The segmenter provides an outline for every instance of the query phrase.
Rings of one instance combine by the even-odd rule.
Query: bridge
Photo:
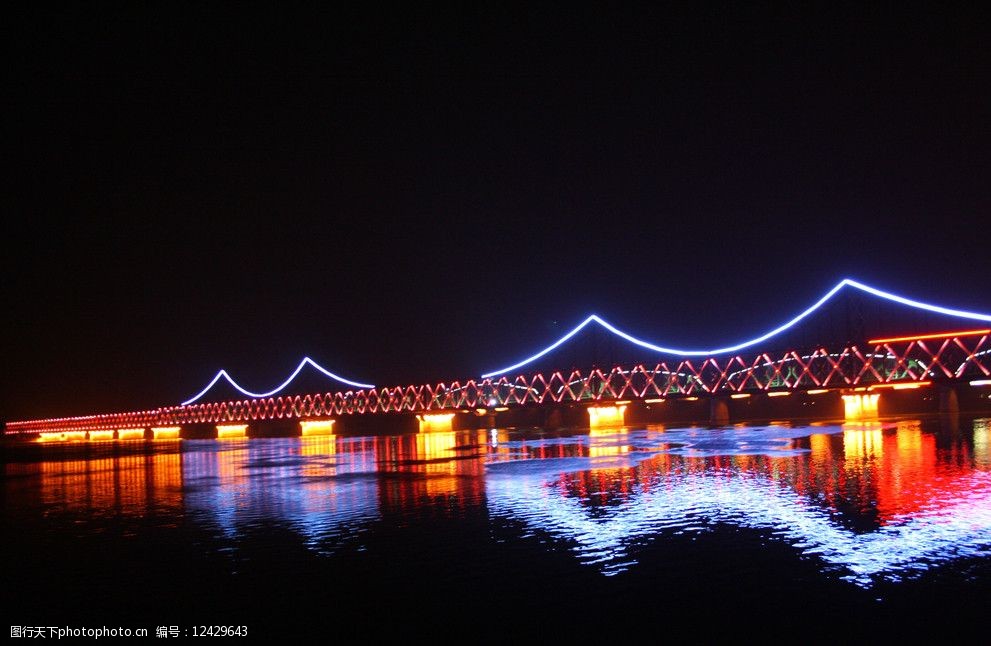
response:
[[[959,411],[960,393],[991,385],[991,328],[969,328],[872,339],[835,346],[819,345],[775,351],[754,350],[815,312],[846,286],[904,306],[932,312],[951,319],[991,322],[991,315],[956,310],[901,297],[846,279],[800,315],[758,338],[724,348],[689,350],[664,347],[633,337],[594,314],[555,342],[522,361],[470,380],[378,388],[340,377],[306,357],[283,384],[263,394],[245,390],[222,369],[199,394],[180,404],[141,411],[11,422],[4,428],[7,436],[36,437],[42,441],[172,439],[183,437],[237,437],[279,434],[326,434],[342,427],[363,428],[359,418],[374,419],[375,428],[408,431],[508,425],[615,425],[666,418],[665,406],[708,406],[708,420],[719,425],[730,421],[734,408],[759,401],[768,414],[793,414],[784,399],[793,396],[804,403],[831,402],[814,409],[814,415],[855,419],[877,417],[882,393],[910,390],[930,391],[941,412]],[[681,355],[669,360],[599,368],[540,371],[524,370],[594,323],[631,344],[661,355]],[[307,365],[351,388],[314,394],[280,395]],[[247,398],[200,402],[220,380],[225,380]]]

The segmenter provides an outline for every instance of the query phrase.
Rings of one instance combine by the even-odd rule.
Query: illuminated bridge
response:
[[[199,394],[181,404],[142,411],[7,423],[5,434],[40,438],[45,441],[134,439],[325,433],[355,425],[359,418],[374,418],[377,427],[389,420],[393,430],[425,430],[472,426],[519,425],[545,426],[619,424],[665,417],[672,407],[707,406],[709,422],[727,423],[738,406],[755,404],[769,416],[795,414],[795,404],[787,405],[789,399],[803,403],[831,402],[802,412],[818,416],[857,418],[877,416],[882,393],[908,390],[931,391],[934,411],[958,411],[960,393],[991,387],[991,328],[975,327],[973,321],[991,322],[991,315],[956,310],[904,298],[846,279],[797,317],[758,338],[723,348],[688,350],[659,346],[631,336],[594,314],[555,342],[522,361],[471,380],[380,388],[342,378],[306,358],[282,384],[269,392],[256,393],[243,389],[222,369]],[[904,306],[970,322],[966,328],[868,340],[831,347],[821,345],[771,352],[759,348],[813,313],[846,286]],[[601,369],[534,371],[526,369],[593,323],[632,344],[658,354],[663,360]],[[307,365],[350,388],[329,392],[300,395],[281,394]],[[245,395],[243,399],[200,402],[221,379]]]

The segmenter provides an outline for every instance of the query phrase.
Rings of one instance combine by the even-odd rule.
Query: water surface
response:
[[[843,634],[860,626],[907,634],[982,621],[991,597],[991,424],[989,420],[906,419],[862,424],[609,429],[560,432],[497,429],[397,436],[301,438],[32,447],[31,451],[7,451],[4,485],[4,605],[16,625],[132,623],[153,626],[189,623],[251,624],[255,636],[332,634],[347,640],[425,633],[465,639],[482,635],[615,636],[633,634],[636,622],[663,620],[683,628],[700,619],[699,630],[723,630],[744,623],[767,634],[815,629]]]

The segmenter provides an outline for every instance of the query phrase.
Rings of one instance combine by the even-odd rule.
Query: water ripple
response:
[[[947,559],[983,555],[991,543],[991,474],[981,470],[956,475],[949,490],[934,483],[936,497],[910,511],[894,514],[876,531],[856,532],[837,521],[835,510],[821,505],[818,496],[804,495],[769,471],[750,471],[735,464],[715,466],[696,457],[760,455],[786,459],[812,452],[808,447],[795,447],[794,440],[843,431],[840,427],[789,429],[769,426],[758,434],[730,429],[688,429],[658,433],[639,432],[593,445],[599,448],[620,450],[623,446],[635,446],[640,450],[608,456],[515,460],[486,465],[486,495],[491,514],[521,519],[529,525],[575,544],[573,550],[583,563],[596,566],[608,576],[632,567],[630,548],[640,539],[657,537],[669,532],[696,534],[722,523],[766,531],[805,554],[821,559],[827,567],[840,567],[843,579],[868,588],[880,577],[890,580],[911,576]],[[620,496],[624,504],[594,504],[607,493],[599,487],[582,489],[583,481],[598,482],[603,470],[624,476],[632,482]],[[862,457],[853,445],[848,456],[855,462]],[[864,440],[854,435],[852,443]]]

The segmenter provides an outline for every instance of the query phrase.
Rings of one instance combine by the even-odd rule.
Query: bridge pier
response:
[[[956,389],[952,386],[945,386],[940,388],[939,395],[939,413],[960,413],[959,397]]]
[[[453,421],[456,413],[425,413],[416,416],[419,422],[419,433],[440,432],[449,432],[454,430]]]
[[[252,420],[245,430],[245,436],[249,438],[263,438],[292,437],[299,436],[301,427],[298,418],[291,418],[273,419]],[[233,427],[243,425],[243,421],[241,424],[233,423],[229,426]]]
[[[590,406],[587,410],[590,428],[612,427],[625,426],[625,414],[627,407],[626,405],[614,405],[612,406]]]
[[[878,408],[880,397],[880,393],[851,393],[842,395],[842,399],[844,403],[844,418],[848,421],[878,418]]]
[[[146,437],[146,428],[121,428],[117,430],[117,439],[122,441],[131,440],[144,440]]]
[[[728,398],[714,396],[710,398],[710,410],[709,423],[715,425],[725,425],[729,423],[729,403]]]
[[[471,426],[474,428],[483,428],[487,429],[496,427],[496,420],[497,416],[495,411],[490,409],[485,409],[484,412],[480,413],[476,410],[474,417],[471,421]]]
[[[552,408],[545,410],[543,428],[551,430],[564,426],[562,412],[558,407],[552,407]]]
[[[181,438],[179,437],[189,437],[183,433],[187,430],[184,427],[174,426],[168,427],[151,427],[152,439],[157,440],[176,440]]]
[[[216,427],[217,439],[225,439],[246,438],[247,436],[248,424],[218,424]]]
[[[87,431],[54,431],[50,432],[40,432],[38,439],[41,442],[78,442],[85,441],[87,436]]]
[[[336,420],[330,419],[328,420],[303,420],[299,422],[301,436],[334,435],[334,425]]]

